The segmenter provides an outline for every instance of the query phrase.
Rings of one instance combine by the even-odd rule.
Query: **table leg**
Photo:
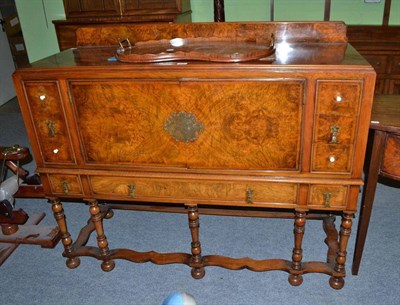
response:
[[[304,211],[296,211],[295,215],[294,230],[294,246],[292,254],[292,269],[296,272],[300,272],[302,269],[302,242],[305,230],[306,214]],[[290,284],[293,286],[297,286],[302,284],[303,278],[301,274],[290,274],[288,279]]]
[[[100,208],[98,204],[97,200],[89,201],[90,205],[89,209],[91,216],[92,220],[94,224],[97,235],[97,243],[99,248],[100,254],[103,259],[103,263],[101,265],[102,270],[107,272],[113,270],[115,266],[115,262],[108,258],[110,252],[107,239],[104,233],[102,216],[100,212]]]
[[[335,289],[341,289],[344,285],[345,265],[346,261],[347,251],[346,250],[351,231],[352,223],[352,219],[353,213],[344,212],[342,219],[340,232],[338,249],[336,259],[336,263],[334,268],[335,272],[344,274],[341,276],[332,276],[329,281],[331,287]]]
[[[352,275],[358,275],[360,264],[367,234],[370,219],[372,211],[373,204],[380,168],[381,159],[384,148],[386,133],[375,129],[373,140],[371,157],[369,165],[369,169],[365,179],[365,184],[363,189],[359,220],[354,254],[352,268]]]
[[[67,257],[72,251],[72,239],[67,227],[66,220],[63,208],[61,203],[58,198],[54,198],[50,200],[52,206],[52,210],[56,221],[60,230],[61,236],[61,240],[64,246],[64,252]],[[76,257],[77,258],[68,258],[66,264],[68,268],[73,269],[80,265],[80,259]]]
[[[191,263],[194,265],[202,265],[201,244],[199,238],[199,223],[198,210],[197,206],[188,206],[188,210],[189,226],[191,233],[192,237],[192,241],[191,246],[192,256]],[[204,267],[200,267],[194,266],[191,272],[193,278],[200,279],[204,277],[205,271]]]

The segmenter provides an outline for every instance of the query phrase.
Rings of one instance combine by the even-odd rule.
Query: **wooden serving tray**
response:
[[[142,42],[137,42],[133,47],[127,39],[120,42],[121,47],[117,51],[116,57],[120,62],[145,63],[169,61],[189,60],[219,62],[239,62],[257,60],[269,56],[275,52],[273,36],[270,41],[266,43],[262,43],[245,41],[240,41],[214,37],[209,38],[176,38],[169,40],[158,40]]]

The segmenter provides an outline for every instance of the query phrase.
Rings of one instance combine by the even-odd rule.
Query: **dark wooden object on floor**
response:
[[[7,199],[0,203],[0,224],[1,228],[0,237],[0,267],[20,244],[30,244],[39,245],[45,248],[54,248],[61,238],[59,229],[56,227],[42,226],[38,226],[41,220],[45,217],[45,213],[34,214],[29,216],[23,209],[14,209],[12,205]],[[12,147],[0,147],[0,161],[2,164],[2,171],[6,169],[11,171],[21,179],[18,191],[14,196],[34,198],[44,198],[43,188],[40,184],[40,180],[37,175],[31,175],[20,166],[19,163],[30,156],[29,150],[25,147],[20,147],[16,145]],[[5,174],[5,171],[0,174]]]
[[[365,185],[363,190],[359,224],[357,233],[355,251],[353,259],[352,272],[354,275],[358,274],[372,210],[376,188],[379,176],[400,181],[400,95],[379,95],[375,97],[372,114],[370,128],[373,135],[371,156],[367,168],[369,168],[365,181]]]
[[[257,271],[281,270],[288,273],[291,285],[300,285],[306,273],[323,273],[329,275],[332,288],[339,289],[344,285],[347,244],[362,182],[362,174],[376,74],[371,66],[347,41],[345,25],[341,22],[221,23],[187,23],[130,24],[116,28],[109,25],[79,28],[76,32],[78,48],[67,50],[17,70],[14,79],[23,116],[45,192],[61,232],[68,268],[79,266],[81,256],[92,256],[102,261],[101,268],[110,272],[115,266],[114,259],[125,259],[140,263],[150,261],[157,264],[181,263],[190,266],[194,279],[203,277],[207,266],[218,266],[234,270],[246,268]],[[203,212],[220,215],[290,217],[294,220],[294,244],[289,259],[270,259],[260,260],[205,254],[201,244],[200,218]],[[213,37],[236,41],[244,38],[248,41],[268,40],[275,35],[276,51],[272,59],[233,63],[186,61],[155,63],[123,63],[115,60],[115,38],[125,37],[133,44],[139,41],[180,38]],[[112,208],[130,210],[185,211],[188,215],[191,240],[188,253],[139,252],[129,249],[113,249],[102,220],[112,217]],[[322,215],[328,250],[327,257],[320,261],[303,261],[303,236],[306,232],[306,219],[315,218],[314,214]],[[90,220],[74,241],[68,229],[62,203],[64,199],[83,200],[89,204]],[[332,218],[328,214],[341,216],[340,231],[335,230]],[[86,245],[91,233],[97,235],[97,247]]]

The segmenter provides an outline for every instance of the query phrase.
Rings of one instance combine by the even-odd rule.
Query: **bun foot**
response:
[[[343,278],[341,277],[331,277],[329,281],[330,286],[334,289],[340,290],[339,289],[343,288],[345,282]]]
[[[302,284],[303,283],[303,279],[302,275],[290,275],[288,278],[289,283],[293,286],[298,286]]]
[[[78,258],[68,258],[66,262],[67,267],[71,269],[73,269],[77,268],[80,264],[80,259]]]
[[[205,275],[205,269],[203,268],[192,268],[191,273],[192,277],[195,279],[200,279],[204,277]]]
[[[104,217],[105,219],[109,219],[113,217],[114,215],[114,211],[110,209],[106,214]]]
[[[103,261],[101,265],[101,269],[106,272],[109,272],[113,270],[115,266],[115,262],[112,260],[106,260],[108,261]]]

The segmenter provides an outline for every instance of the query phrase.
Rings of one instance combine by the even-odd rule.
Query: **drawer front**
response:
[[[320,142],[330,144],[349,144],[354,143],[355,132],[357,120],[357,118],[353,116],[352,117],[342,116],[323,114],[317,114],[316,119],[315,139],[314,142]]]
[[[87,164],[118,165],[125,168],[130,165],[145,166],[168,166],[184,168],[209,169],[241,169],[298,171],[301,147],[302,119],[304,93],[304,80],[273,80],[242,80],[226,81],[222,80],[176,81],[73,81],[69,84],[85,159]]]
[[[320,208],[340,208],[346,206],[347,198],[348,186],[324,185],[312,185],[310,188],[310,193],[309,198],[308,205]]]
[[[393,56],[392,59],[391,69],[390,73],[393,75],[396,74],[400,74],[400,56]]]
[[[400,179],[400,136],[396,135],[390,135],[387,137],[386,144],[382,163],[381,170],[384,174],[389,175],[396,179]]]
[[[297,200],[297,193],[298,185],[289,183],[249,182],[211,181],[190,181],[178,179],[169,180],[165,179],[125,178],[115,177],[93,176],[90,180],[93,195],[99,197],[105,197],[126,200],[143,200],[147,198],[151,199],[166,200],[174,202],[196,201],[216,204],[225,202],[231,204],[243,205],[273,203],[279,204],[294,205]]]
[[[323,172],[351,172],[351,158],[353,151],[353,146],[349,145],[325,144],[319,143],[313,146],[313,170]]]
[[[32,121],[35,127],[36,135],[38,139],[41,153],[44,162],[49,163],[59,163],[66,164],[75,163],[75,160],[66,123],[64,110],[62,104],[57,82],[50,81],[42,82],[30,81],[24,83],[24,85],[31,114]]]
[[[356,131],[358,122],[358,115],[362,81],[339,81],[321,80],[317,82],[316,107],[312,152],[312,171],[317,172],[336,172],[349,173],[351,169]]]
[[[78,196],[78,195],[82,196],[83,194],[82,188],[82,184],[79,176],[74,175],[50,174],[52,175],[48,175],[52,192],[54,194],[60,194],[67,197],[70,196]]]
[[[388,57],[385,55],[364,55],[365,59],[372,65],[376,72],[382,74],[386,73],[388,62]]]
[[[361,82],[357,81],[321,81],[323,80],[317,82],[317,103],[316,112],[322,114],[345,116],[352,116],[357,115],[360,101]]]

